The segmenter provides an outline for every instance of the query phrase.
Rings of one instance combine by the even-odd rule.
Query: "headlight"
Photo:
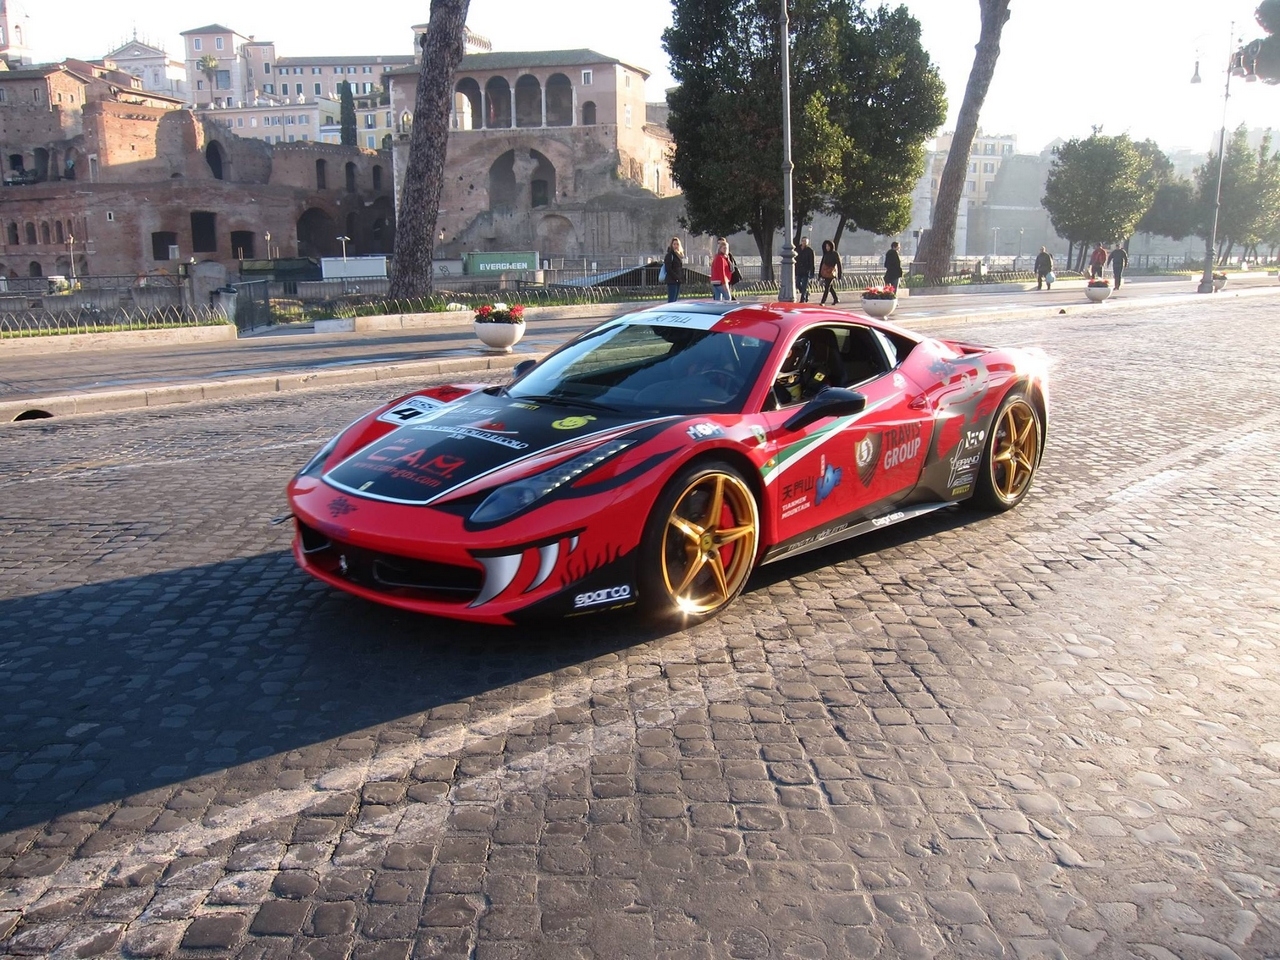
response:
[[[297,474],[298,477],[307,476],[323,464],[336,447],[342,434],[339,433],[326,442],[321,448],[307,463]]]
[[[511,483],[495,489],[471,514],[470,521],[477,523],[491,523],[505,519],[523,510],[539,500],[631,446],[635,441],[624,439],[606,443],[535,476]]]

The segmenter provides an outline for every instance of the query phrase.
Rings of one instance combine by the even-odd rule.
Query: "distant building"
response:
[[[31,45],[30,22],[24,9],[10,0],[0,0],[0,60],[12,67],[32,65]]]
[[[142,89],[142,80],[125,72],[77,61],[0,71],[0,153],[5,163],[4,185],[0,187],[0,276],[123,275],[176,272],[178,262],[215,261],[234,270],[237,260],[265,256],[270,233],[272,252],[284,256],[326,256],[340,253],[339,235],[348,237],[351,254],[385,253],[393,249],[394,229],[389,154],[317,143],[270,144],[236,136],[234,132],[185,108],[178,99]]]
[[[138,78],[146,90],[184,99],[189,95],[186,69],[183,61],[169,56],[165,50],[139,39],[135,33],[133,38],[105,55],[100,63],[105,66],[123,70]]]
[[[661,251],[684,209],[668,163],[672,142],[665,126],[650,122],[644,87],[648,71],[589,49],[477,53],[465,55],[455,75],[445,192],[441,205],[439,255],[452,256],[468,251],[533,249],[547,259],[611,255],[642,249]],[[407,159],[418,67],[388,73],[390,104],[395,122],[394,153],[398,196]]]

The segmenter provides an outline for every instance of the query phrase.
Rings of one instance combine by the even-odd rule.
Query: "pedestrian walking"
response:
[[[885,271],[884,276],[884,285],[890,287],[897,288],[903,273],[899,251],[899,242],[893,241],[885,255],[884,260]]]
[[[712,260],[710,274],[713,300],[732,300],[731,281],[733,267],[729,252],[727,239],[722,238],[717,241],[717,251]]]
[[[822,254],[818,269],[818,276],[823,285],[823,294],[819,305],[825,305],[827,296],[831,295],[833,304],[840,302],[834,284],[842,277],[842,268],[839,256],[835,249],[834,243],[830,240],[824,240],[822,246]]]
[[[1090,257],[1089,264],[1090,279],[1096,279],[1101,278],[1108,258],[1107,251],[1101,243],[1097,243]]]
[[[1043,245],[1035,259],[1034,266],[1037,282],[1037,290],[1043,289],[1042,285],[1047,284],[1050,290],[1052,285],[1054,261],[1051,255]]]
[[[663,265],[668,294],[668,302],[674,302],[679,299],[680,287],[683,282],[684,274],[683,262],[684,258],[684,250],[679,237],[673,237],[664,258]]]
[[[809,243],[809,237],[802,237],[799,242],[795,262],[795,276],[797,288],[800,296],[799,302],[809,302],[809,283],[815,275],[815,259],[814,252]]]
[[[1118,290],[1122,283],[1123,272],[1127,265],[1128,259],[1127,252],[1118,241],[1108,257],[1108,261],[1112,268],[1114,283],[1114,289]]]
[[[742,279],[736,260],[733,255],[728,249],[728,243],[727,238],[719,237],[717,242],[726,244],[726,252],[730,266],[729,278],[726,288],[728,295],[727,299],[731,300],[735,300],[734,287],[741,283]]]

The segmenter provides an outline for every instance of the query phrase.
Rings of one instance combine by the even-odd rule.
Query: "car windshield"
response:
[[[510,387],[507,392],[512,398],[595,406],[618,411],[692,414],[740,412],[770,349],[769,341],[740,334],[634,322],[622,322],[599,327],[558,350]]]

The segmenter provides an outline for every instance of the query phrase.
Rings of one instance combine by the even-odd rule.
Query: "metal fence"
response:
[[[88,305],[57,310],[37,309],[9,310],[0,307],[0,338],[10,338],[73,333],[93,333],[226,324],[228,318],[222,309],[211,306],[190,307],[172,306],[149,309],[119,307],[107,310]]]

